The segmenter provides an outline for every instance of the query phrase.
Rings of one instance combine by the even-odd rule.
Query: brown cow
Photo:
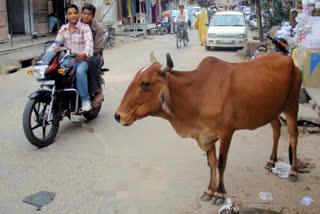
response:
[[[227,156],[233,133],[237,130],[246,129],[253,130],[270,122],[273,130],[273,150],[265,168],[270,169],[277,160],[277,150],[280,133],[280,126],[279,115],[283,112],[286,116],[290,138],[289,151],[289,157],[291,165],[290,180],[297,181],[297,139],[298,135],[297,124],[297,116],[300,90],[302,79],[301,73],[291,58],[280,53],[272,53],[248,62],[236,63],[229,63],[213,57],[206,57],[194,71],[186,72],[172,70],[173,64],[169,54],[167,54],[167,65],[163,66],[157,62],[152,54],[151,58],[152,64],[141,69],[137,74],[129,86],[115,115],[115,119],[123,125],[130,125],[135,121],[150,115],[164,118],[170,122],[177,133],[184,138],[190,137],[195,139],[207,155],[208,164],[210,168],[210,182],[201,199],[207,201],[214,198],[213,204],[219,205],[223,203],[225,198],[224,173],[227,160]],[[219,157],[217,161],[215,142],[220,139]],[[216,167],[219,172],[219,181],[217,186],[216,177]]]

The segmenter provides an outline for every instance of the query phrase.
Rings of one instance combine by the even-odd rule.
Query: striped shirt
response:
[[[92,32],[88,24],[81,23],[79,20],[75,27],[75,30],[71,36],[70,34],[69,27],[69,23],[62,26],[60,29],[56,38],[56,40],[62,42],[67,49],[74,53],[85,52],[88,58],[92,56],[93,54],[93,41]],[[49,48],[48,51],[53,51],[58,52],[61,48],[57,45],[55,44]]]

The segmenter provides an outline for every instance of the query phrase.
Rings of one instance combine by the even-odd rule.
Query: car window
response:
[[[243,11],[246,12],[251,12],[251,9],[249,7],[245,7]]]
[[[193,8],[195,12],[200,12],[200,8]]]
[[[234,15],[227,14],[223,15],[214,15],[210,24],[210,26],[244,26],[245,24],[245,23],[244,19],[242,15]]]

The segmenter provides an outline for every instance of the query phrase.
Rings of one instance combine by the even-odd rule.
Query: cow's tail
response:
[[[288,95],[286,103],[286,107],[292,109],[292,105],[296,106],[298,109],[300,93],[302,82],[302,75],[300,69],[296,66],[295,66],[292,58],[290,56],[290,62],[289,66],[291,67],[290,70],[290,82],[288,90]]]
[[[300,69],[296,66],[295,66],[293,61],[291,57],[291,63],[290,63],[292,68],[291,71],[291,78],[289,86],[289,90],[288,97],[286,103],[286,107],[285,111],[290,114],[296,114],[296,116],[297,116],[299,108],[299,101],[300,93],[302,82],[302,75]],[[293,154],[291,144],[289,144],[289,148],[288,149],[290,165],[292,165],[293,159]]]

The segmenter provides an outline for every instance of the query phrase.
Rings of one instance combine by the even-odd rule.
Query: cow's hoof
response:
[[[275,167],[275,164],[273,164],[269,162],[268,162],[264,168],[268,170],[270,170]]]
[[[221,198],[221,197],[214,196],[212,204],[218,206],[224,204],[225,200],[225,198]]]
[[[212,203],[214,205],[215,205],[218,198],[217,196],[213,196]]]
[[[204,192],[202,196],[199,198],[203,201],[210,201],[213,197],[213,195],[211,195],[206,192]]]
[[[292,182],[296,182],[298,179],[297,175],[291,174],[289,174],[289,180]]]

